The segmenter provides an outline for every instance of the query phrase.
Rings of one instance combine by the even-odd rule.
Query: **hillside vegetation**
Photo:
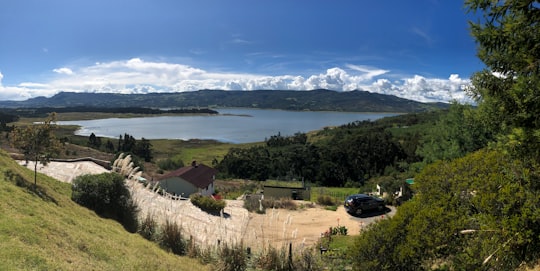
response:
[[[539,269],[540,249],[540,163],[540,107],[538,101],[540,94],[540,8],[537,1],[525,0],[492,1],[488,0],[469,0],[464,2],[469,12],[481,15],[482,19],[470,23],[471,33],[478,45],[478,55],[487,68],[472,75],[471,86],[467,89],[478,105],[477,110],[463,111],[463,118],[450,117],[439,121],[418,151],[427,165],[415,178],[413,189],[416,194],[412,199],[401,206],[394,217],[371,225],[356,239],[351,254],[359,270],[524,270],[528,268]],[[468,123],[461,120],[477,120]],[[473,149],[483,146],[478,152]]]
[[[40,174],[36,193],[31,189],[33,172],[19,165],[4,152],[0,150],[0,211],[0,270],[208,270],[195,259],[177,256],[166,252],[157,245],[136,234],[130,234],[116,221],[99,217],[92,211],[78,205],[71,200],[71,186]]]
[[[113,93],[83,93],[61,92],[49,98],[41,97],[31,99],[24,101],[0,101],[0,107],[8,108],[51,107],[57,108],[70,107],[87,107],[90,103],[95,107],[103,108],[108,107],[140,107],[163,108],[236,107],[293,110],[328,111],[369,112],[415,112],[443,108],[449,105],[442,103],[423,103],[394,96],[361,91],[339,92],[330,90],[320,89],[311,91],[277,90],[234,91],[214,90],[204,90],[175,93],[121,94]]]

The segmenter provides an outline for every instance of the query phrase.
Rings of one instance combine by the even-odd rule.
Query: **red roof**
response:
[[[195,166],[190,165],[180,168],[174,171],[168,173],[159,177],[159,180],[168,179],[168,178],[177,177],[181,178],[187,181],[195,186],[199,188],[205,188],[214,181],[214,177],[218,171],[215,169],[207,166],[203,164],[199,164]]]

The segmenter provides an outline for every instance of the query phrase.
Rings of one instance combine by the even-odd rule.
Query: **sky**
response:
[[[423,102],[471,101],[464,90],[470,83],[469,76],[485,67],[476,55],[476,44],[469,31],[468,21],[476,19],[465,11],[463,1],[447,0],[399,0],[377,1],[343,0],[159,0],[0,0],[0,100],[23,100],[39,96],[49,97],[59,92],[134,93],[195,91],[200,89],[249,90],[265,89],[280,90],[310,90],[322,88],[338,91],[361,90],[392,95]]]

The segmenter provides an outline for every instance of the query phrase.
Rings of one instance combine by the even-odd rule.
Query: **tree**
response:
[[[20,150],[24,156],[25,162],[34,161],[34,189],[37,185],[37,168],[38,162],[45,166],[49,163],[51,158],[59,154],[61,148],[61,144],[54,134],[56,127],[55,120],[56,122],[56,113],[51,113],[46,120],[42,123],[30,125],[23,127],[18,127],[13,130],[10,135],[12,146]]]
[[[133,150],[131,150],[134,154],[142,158],[147,162],[150,162],[152,159],[152,145],[149,140],[148,140],[143,137],[140,141],[136,141],[135,146],[134,144]]]
[[[423,157],[423,161],[427,164],[432,163],[438,160],[449,160],[462,157],[467,154],[485,147],[492,138],[491,132],[487,130],[482,121],[479,121],[479,114],[469,105],[464,105],[453,103],[450,107],[448,113],[441,116],[439,120],[433,125],[427,128],[427,134],[423,137],[421,146],[417,149],[416,153]]]
[[[114,145],[110,139],[109,138],[106,142],[105,149],[109,152],[114,152],[115,148]]]
[[[91,147],[99,149],[101,145],[101,139],[98,137],[93,133],[91,133],[91,135],[89,137],[88,145]]]
[[[527,156],[531,155],[536,158],[540,158],[540,105],[540,45],[540,6],[538,0],[509,0],[503,1],[481,0],[467,0],[466,5],[470,13],[480,13],[483,17],[476,22],[470,22],[471,32],[475,38],[478,45],[478,57],[488,66],[484,70],[474,74],[472,78],[472,86],[469,91],[479,104],[481,112],[486,116],[485,120],[493,130],[497,131],[502,135],[499,141],[507,149]]]

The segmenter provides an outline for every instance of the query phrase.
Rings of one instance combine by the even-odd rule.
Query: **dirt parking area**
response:
[[[136,181],[127,181],[134,199],[141,209],[141,217],[152,216],[157,220],[163,222],[167,220],[175,222],[180,225],[187,235],[200,244],[212,246],[224,242],[241,242],[245,245],[257,249],[270,245],[277,247],[284,246],[292,242],[296,248],[310,246],[316,243],[322,234],[331,227],[344,226],[348,229],[348,235],[356,235],[360,233],[362,228],[375,221],[395,214],[395,209],[389,209],[387,213],[374,214],[364,217],[355,217],[346,213],[342,205],[335,211],[330,211],[318,206],[311,208],[309,203],[298,201],[299,210],[270,209],[264,214],[249,213],[243,206],[243,200],[227,200],[227,206],[221,215],[212,215],[202,211],[187,200],[174,200],[160,195],[152,191],[152,187],[146,187]],[[70,182],[77,176],[84,174],[97,174],[109,171],[93,162],[75,162],[71,163],[59,162],[52,162],[45,166],[38,164],[38,171],[61,181]],[[31,162],[25,165],[33,170],[35,165]],[[24,161],[18,162],[24,166]]]

